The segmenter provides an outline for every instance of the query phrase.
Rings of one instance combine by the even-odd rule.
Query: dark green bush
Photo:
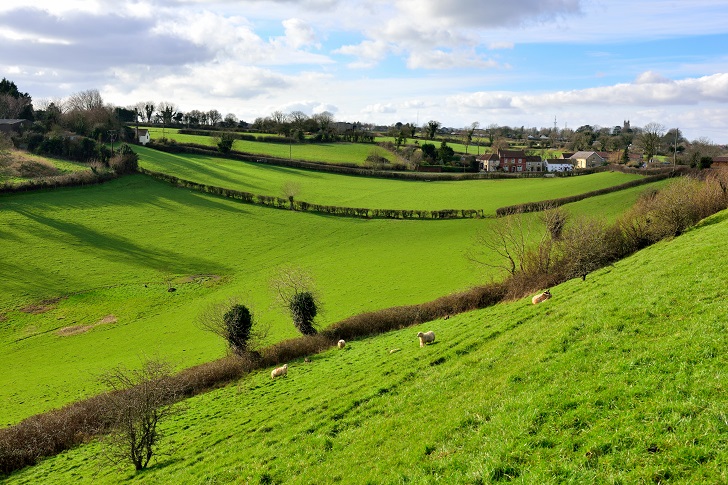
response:
[[[247,350],[247,346],[251,335],[251,331],[253,323],[253,318],[251,313],[247,307],[241,304],[235,304],[224,314],[223,318],[226,329],[228,343],[235,353],[241,354]]]
[[[293,295],[289,304],[289,308],[296,328],[304,335],[315,335],[317,331],[313,324],[315,318],[317,314],[317,306],[315,297],[311,292],[305,291]]]

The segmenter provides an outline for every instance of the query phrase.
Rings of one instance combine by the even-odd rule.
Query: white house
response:
[[[549,172],[562,172],[573,171],[574,167],[573,163],[567,160],[563,159],[550,159],[546,160],[547,170]]]
[[[150,137],[149,131],[146,129],[138,129],[137,132],[138,142],[143,145],[145,145],[150,142],[151,138]]]

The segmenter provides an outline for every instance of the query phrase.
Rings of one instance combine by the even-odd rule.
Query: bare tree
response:
[[[294,198],[300,193],[301,187],[299,183],[291,181],[286,181],[282,186],[281,190],[284,197],[288,199],[290,204],[290,209],[293,210],[294,206]]]
[[[217,110],[216,109],[212,109],[207,112],[207,118],[210,125],[213,126],[217,125],[223,119],[221,113]]]
[[[479,122],[475,122],[471,123],[471,125],[465,130],[465,134],[464,138],[466,149],[465,153],[468,154],[468,148],[472,142],[473,138],[475,132],[479,126]]]
[[[91,90],[82,91],[71,95],[66,101],[69,111],[90,111],[104,107],[103,100],[98,90],[93,89]]]
[[[559,242],[558,247],[561,258],[561,266],[565,272],[565,276],[569,278],[580,277],[584,280],[588,274],[610,263],[613,257],[614,247],[609,243],[607,226],[602,220],[587,218],[582,218],[573,222],[564,232]]]
[[[648,161],[651,161],[658,152],[661,146],[661,144],[665,131],[664,125],[656,122],[651,122],[644,126],[641,133],[637,136],[636,140],[638,145],[642,150]]]
[[[109,371],[101,376],[100,380],[110,391],[104,397],[111,422],[113,423],[112,432],[105,440],[105,456],[117,465],[130,460],[137,471],[146,468],[153,456],[158,453],[159,444],[162,436],[158,429],[158,424],[174,413],[173,404],[179,392],[171,378],[172,368],[168,363],[158,360],[147,360],[138,370],[130,370],[120,366]]]

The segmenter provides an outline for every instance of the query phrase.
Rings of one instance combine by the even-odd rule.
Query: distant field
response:
[[[531,484],[584,483],[726,483],[728,479],[728,395],[725,391],[728,337],[726,330],[725,243],[728,238],[728,214],[723,212],[702,227],[648,249],[589,276],[586,281],[574,279],[552,289],[553,298],[535,307],[526,299],[358,341],[313,357],[310,364],[298,359],[289,363],[288,377],[271,381],[267,369],[242,378],[238,383],[187,400],[179,414],[163,426],[171,452],[146,471],[138,473],[105,465],[99,443],[93,442],[44,461],[9,478],[7,483],[178,483],[418,483],[476,484],[505,482]],[[415,333],[433,329],[438,337],[434,344],[420,349]]]
[[[640,178],[640,176],[613,172],[607,172],[585,176],[546,179],[542,178],[507,180],[425,181],[408,181],[340,175],[189,154],[170,154],[143,147],[134,147],[140,157],[140,165],[148,169],[165,173],[193,181],[260,194],[282,196],[282,186],[290,181],[301,187],[296,199],[312,203],[353,207],[432,210],[445,209],[482,209],[487,213],[493,214],[498,207],[573,195],[611,186]]]
[[[396,159],[393,154],[373,144],[353,143],[309,143],[288,145],[288,144],[257,142],[241,140],[235,140],[233,150],[257,155],[284,158],[289,158],[326,163],[341,163],[363,165],[370,154],[375,153],[380,156],[392,160]],[[180,143],[192,143],[215,147],[214,138],[210,136],[190,135],[179,134],[177,129],[165,129],[165,136]],[[154,127],[149,129],[152,140],[162,139],[162,128]]]
[[[32,178],[54,176],[73,172],[90,170],[89,165],[51,158],[33,154],[22,150],[10,150],[8,158],[0,161],[0,181],[14,182],[18,182]]]

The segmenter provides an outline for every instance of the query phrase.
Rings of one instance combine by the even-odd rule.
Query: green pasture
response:
[[[393,162],[396,157],[388,151],[373,144],[339,142],[335,143],[321,143],[287,144],[240,140],[235,140],[233,146],[234,151],[266,157],[288,158],[334,164],[338,163],[364,165],[367,157],[374,153]],[[192,143],[216,148],[216,143],[214,137],[208,136],[179,134],[177,129],[164,129],[164,136],[179,143]],[[149,128],[151,140],[159,140],[163,136],[161,127]]]
[[[262,323],[271,325],[270,342],[297,335],[286,316],[273,307],[268,282],[278,266],[291,263],[309,270],[317,281],[325,308],[318,322],[323,326],[364,311],[426,301],[499,276],[492,268],[475,266],[464,257],[478,231],[486,231],[494,219],[425,221],[371,220],[343,218],[265,208],[176,188],[137,174],[96,186],[0,196],[0,268],[0,366],[7,371],[0,374],[0,403],[4,410],[0,427],[100,391],[93,375],[121,363],[136,365],[141,356],[155,354],[171,359],[179,369],[217,358],[224,353],[224,346],[217,338],[198,329],[196,318],[207,305],[241,295],[254,307]],[[571,213],[596,215],[612,220],[632,204],[644,186],[569,205]]]
[[[526,299],[346,344],[345,350],[332,350],[313,357],[312,362],[290,361],[287,377],[271,380],[268,370],[256,372],[227,387],[185,401],[176,417],[163,425],[170,455],[162,455],[149,470],[138,473],[105,465],[99,443],[94,442],[49,459],[9,477],[7,483],[363,483],[436,483],[459,484],[494,483],[728,483],[727,353],[728,340],[725,274],[728,213],[722,212],[675,240],[665,241],[588,276],[552,288],[553,298],[535,307]],[[415,333],[434,329],[436,343],[420,349]]]
[[[283,196],[282,187],[290,182],[301,188],[295,198],[311,203],[352,207],[434,210],[445,209],[481,209],[493,215],[498,207],[574,195],[616,185],[642,177],[613,171],[584,176],[568,177],[490,180],[437,181],[410,181],[343,175],[312,171],[191,154],[172,154],[143,147],[134,147],[140,157],[141,167],[201,183],[266,195]]]

